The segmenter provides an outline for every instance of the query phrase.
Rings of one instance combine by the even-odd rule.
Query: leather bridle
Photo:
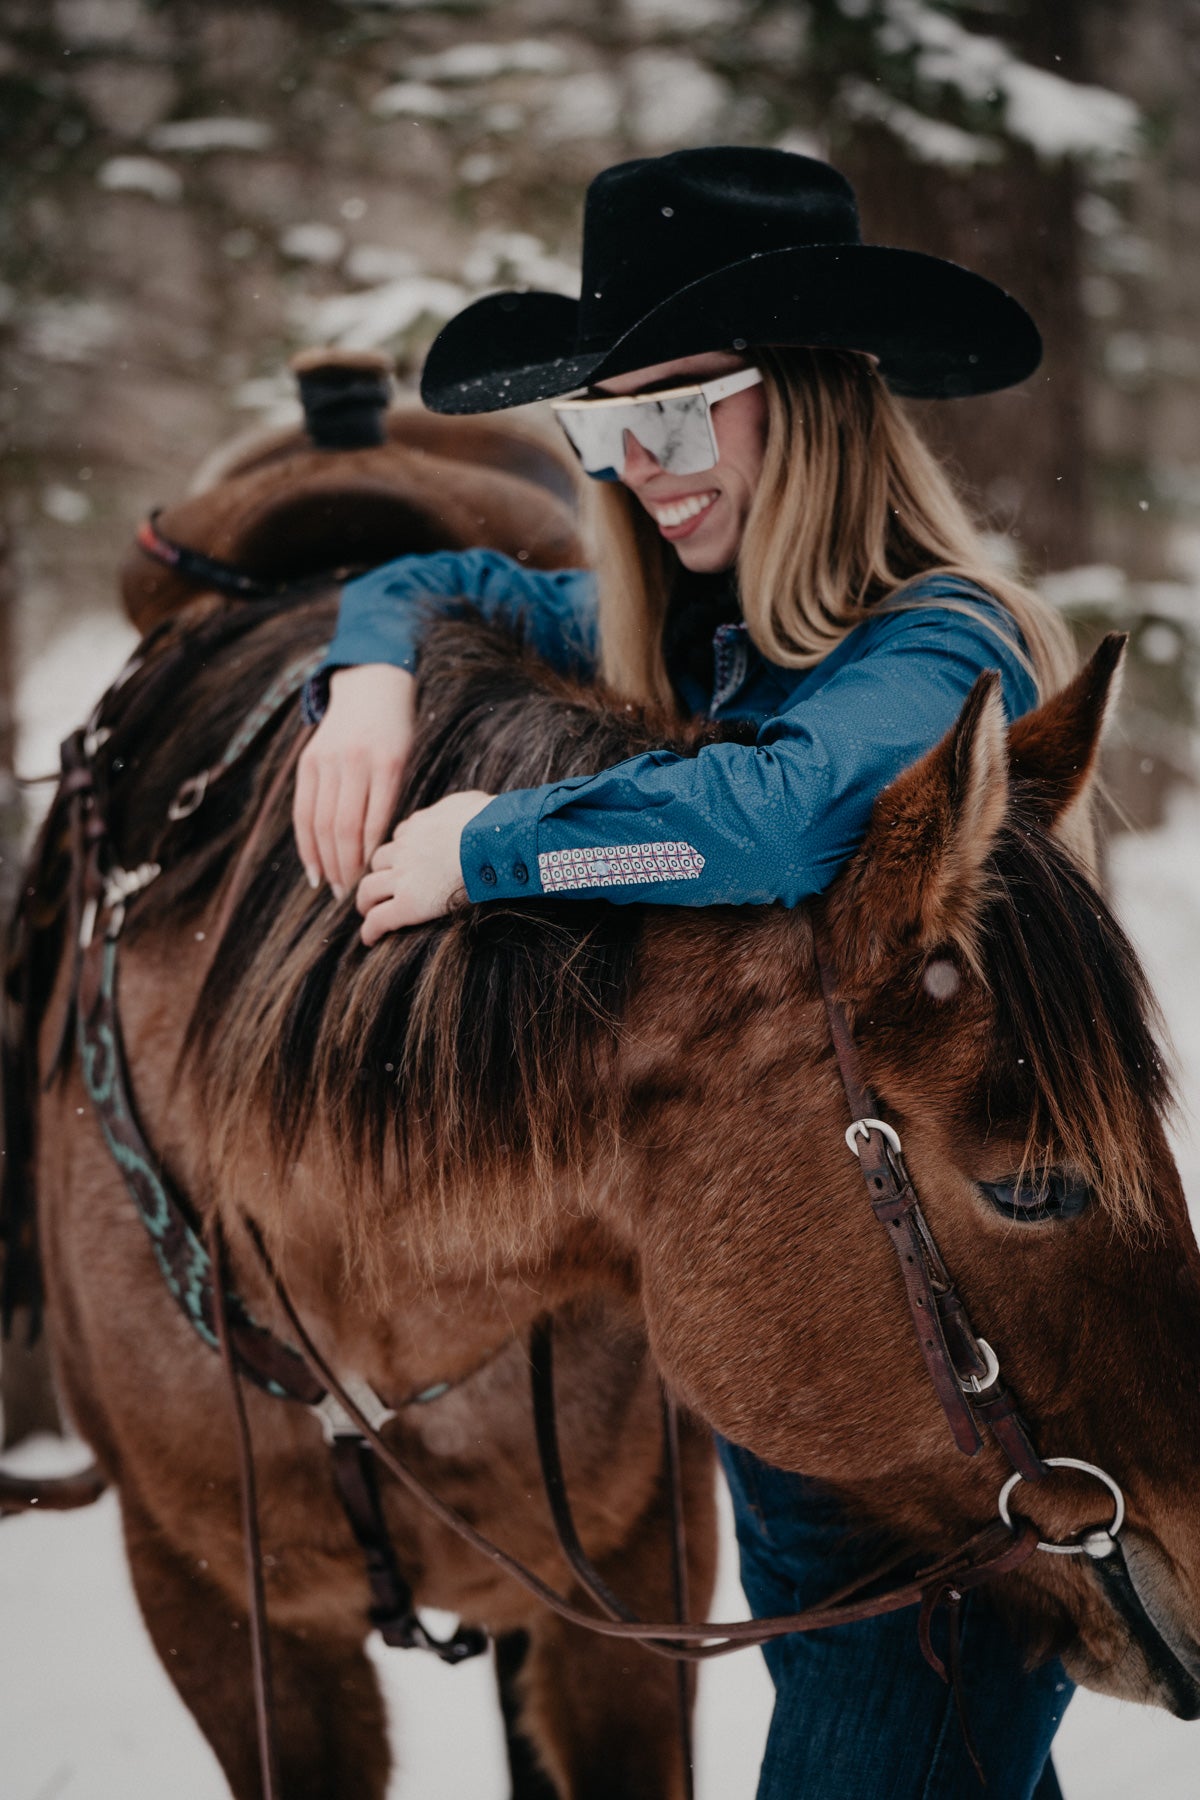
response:
[[[881,1110],[863,1077],[859,1054],[843,1007],[836,994],[836,979],[829,949],[819,926],[815,935],[816,960],[829,1029],[852,1121],[845,1134],[847,1146],[857,1157],[872,1208],[896,1254],[917,1339],[929,1376],[958,1450],[971,1457],[981,1449],[980,1424],[988,1426],[1017,1474],[1029,1481],[1043,1480],[1047,1469],[1031,1444],[1026,1426],[1000,1379],[998,1362],[989,1345],[975,1331],[943,1261],[904,1162],[901,1142],[895,1128],[875,1115]]]

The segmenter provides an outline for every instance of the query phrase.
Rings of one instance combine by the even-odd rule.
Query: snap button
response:
[[[489,864],[484,864],[480,870],[480,876],[483,882],[489,885],[494,885],[497,880],[497,876],[495,868]]]
[[[521,884],[528,882],[528,870],[525,864],[518,860],[513,866],[512,873],[514,880]]]

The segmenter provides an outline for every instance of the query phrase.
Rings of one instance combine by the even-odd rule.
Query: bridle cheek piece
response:
[[[863,1079],[858,1051],[845,1011],[836,995],[832,964],[818,928],[814,937],[816,960],[833,1044],[852,1119],[844,1134],[846,1145],[860,1163],[873,1210],[885,1225],[899,1261],[918,1341],[957,1447],[972,1456],[982,1445],[975,1420],[987,1425],[1014,1469],[999,1492],[998,1512],[1003,1524],[1015,1530],[1009,1502],[1019,1483],[1045,1481],[1049,1470],[1064,1467],[1091,1474],[1107,1488],[1114,1502],[1114,1516],[1107,1529],[1089,1531],[1077,1543],[1055,1544],[1040,1539],[1037,1549],[1056,1555],[1087,1554],[1098,1561],[1114,1553],[1125,1516],[1124,1495],[1115,1480],[1097,1465],[1070,1457],[1040,1458],[1025,1424],[1001,1380],[1000,1361],[991,1345],[976,1332],[948,1273],[906,1167],[900,1135],[892,1124],[877,1116],[877,1101]]]
[[[1113,1518],[1107,1528],[1089,1531],[1076,1543],[1057,1544],[1039,1539],[1036,1549],[1053,1555],[1088,1555],[1098,1561],[1118,1550],[1116,1541],[1125,1521],[1125,1500],[1121,1487],[1105,1470],[1090,1462],[1071,1457],[1037,1458],[1018,1412],[1005,1407],[986,1420],[1015,1468],[998,1493],[998,1516],[1007,1527],[1016,1530],[1009,1503],[1015,1488],[1024,1481],[1042,1481],[1053,1468],[1068,1468],[1095,1476],[1107,1489],[1113,1501]],[[957,1295],[938,1289],[939,1304],[946,1308],[954,1302],[959,1330],[975,1350],[983,1366],[981,1373],[952,1366],[964,1399],[979,1410],[996,1407],[997,1400],[1008,1400],[1000,1380],[1000,1362],[989,1342],[975,1333]],[[860,1160],[859,1139],[869,1143],[873,1132],[880,1132],[887,1146],[887,1162],[913,1191],[903,1164],[901,1139],[895,1129],[883,1120],[863,1117],[855,1120],[845,1133],[847,1145]],[[936,1250],[936,1245],[914,1202],[919,1242]],[[928,1325],[926,1312],[913,1319],[923,1348],[929,1348],[929,1339],[922,1335]],[[1021,1466],[1030,1455],[1037,1460],[1037,1469]],[[941,1347],[934,1337],[933,1352],[937,1356]],[[937,1266],[945,1272],[939,1256]]]

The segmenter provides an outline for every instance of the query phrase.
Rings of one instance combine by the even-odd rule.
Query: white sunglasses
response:
[[[713,468],[720,458],[711,418],[711,407],[721,400],[763,381],[762,371],[752,366],[712,380],[648,394],[594,398],[577,398],[550,402],[556,417],[588,476],[603,480],[621,480],[626,457],[627,432],[668,472],[682,476]]]

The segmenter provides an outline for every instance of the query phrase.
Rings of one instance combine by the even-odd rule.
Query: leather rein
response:
[[[216,1208],[203,1223],[162,1167],[140,1125],[122,1039],[117,992],[118,945],[128,908],[161,871],[157,858],[129,872],[117,864],[104,818],[105,774],[96,755],[109,736],[104,709],[133,669],[129,667],[101,701],[87,728],[66,740],[56,808],[64,808],[74,852],[75,888],[71,911],[77,940],[73,1019],[83,1075],[105,1139],[148,1230],[166,1283],[198,1333],[220,1353],[228,1379],[237,1432],[258,1728],[265,1800],[278,1795],[265,1608],[254,1493],[253,1457],[240,1382],[243,1376],[268,1394],[305,1405],[315,1414],[331,1447],[335,1485],[367,1564],[372,1617],[388,1643],[427,1648],[454,1663],[485,1648],[485,1633],[465,1626],[444,1642],[433,1639],[418,1617],[388,1536],[378,1492],[378,1472],[385,1469],[423,1508],[562,1619],[600,1635],[636,1642],[654,1654],[692,1663],[785,1636],[879,1616],[918,1603],[920,1647],[933,1668],[956,1687],[958,1608],[966,1593],[1021,1566],[1038,1550],[1091,1556],[1100,1572],[1118,1575],[1123,1496],[1105,1471],[1071,1458],[1041,1458],[1003,1381],[994,1351],[975,1331],[926,1222],[893,1126],[878,1117],[818,927],[815,940],[822,995],[852,1122],[844,1135],[861,1168],[869,1202],[894,1248],[922,1356],[958,1450],[972,1456],[981,1448],[981,1427],[989,1429],[1014,1471],[1001,1493],[999,1517],[954,1550],[888,1589],[879,1585],[912,1555],[900,1555],[812,1607],[779,1618],[700,1624],[688,1620],[676,1414],[664,1397],[664,1454],[670,1490],[676,1619],[639,1620],[610,1589],[583,1551],[573,1519],[558,1448],[550,1317],[534,1326],[529,1347],[532,1403],[543,1483],[561,1552],[598,1614],[573,1605],[431,1490],[381,1433],[401,1408],[438,1399],[450,1384],[440,1383],[388,1406],[363,1382],[335,1370],[313,1342],[251,1221],[245,1221],[250,1244],[289,1327],[286,1344],[253,1317],[225,1280],[226,1249]],[[1012,1518],[1007,1502],[1014,1486],[1064,1464],[1096,1475],[1115,1499],[1112,1524],[1067,1545],[1040,1544],[1033,1524]],[[283,714],[312,668],[311,658],[282,676],[234,738],[221,761],[183,784],[162,831],[200,806],[214,782]],[[31,1504],[74,1506],[95,1498],[102,1485],[85,1477],[29,1484],[24,1500],[7,1477],[0,1477],[0,1512]],[[950,1678],[931,1641],[931,1618],[942,1604],[950,1614]],[[1105,1586],[1127,1625],[1141,1605]],[[66,1028],[52,1075],[65,1067],[69,1041]],[[233,870],[231,890],[245,869],[245,851]],[[272,789],[292,771],[296,746]],[[1140,1636],[1155,1630],[1142,1610]]]

